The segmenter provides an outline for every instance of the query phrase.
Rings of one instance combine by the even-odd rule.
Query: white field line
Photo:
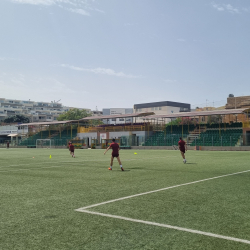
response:
[[[135,222],[144,224],[156,226],[166,228],[182,231],[190,233],[198,234],[211,237],[218,238],[226,240],[238,242],[248,244],[250,244],[250,241],[242,239],[226,236],[212,233],[208,232],[204,232],[202,231],[185,228],[164,224],[153,222],[141,220],[130,218],[119,216],[108,214],[101,213],[89,211],[87,210],[82,210],[76,209],[75,211],[102,216],[112,218],[119,219],[127,221]]]
[[[36,168],[22,169],[18,169],[4,170],[0,170],[0,172],[13,172],[22,171],[33,170],[46,169],[50,168],[54,168],[63,167],[61,166],[49,166],[51,167],[46,167]]]
[[[186,183],[172,186],[164,188],[151,191],[146,192],[133,195],[111,200],[95,204],[80,208],[77,209],[77,211],[79,211],[102,205],[104,205],[110,203],[127,199],[140,196],[145,195],[162,191],[175,188],[189,185],[194,184],[211,180],[225,177],[235,175],[244,173],[249,172],[250,172],[250,170],[245,170],[247,171],[243,171],[229,174],[213,177],[200,180]]]
[[[51,163],[51,161],[47,162],[35,163],[36,162],[25,164],[20,164],[5,166],[0,167],[0,172],[11,172],[20,171],[25,170],[23,171],[30,170],[37,170],[47,168],[53,168],[54,166],[50,167],[41,167],[26,169],[19,169],[3,170],[1,169],[12,167],[16,167],[26,165],[24,166],[30,165],[34,166],[35,165],[43,165],[49,163]],[[108,160],[88,160],[74,161],[75,160],[71,161],[56,162],[56,164],[65,163],[74,163],[91,162],[101,162],[105,161],[106,162]],[[168,158],[170,157],[156,157],[154,158],[148,158],[126,159],[122,161],[132,161],[150,159]],[[66,167],[64,166],[55,166],[56,167]]]
[[[35,165],[35,164],[39,165],[43,165],[49,163],[51,163],[51,161],[47,162],[39,162],[41,163],[36,162],[24,164],[17,164],[13,165],[5,166],[0,167],[1,168],[16,167],[26,165],[24,166],[31,165]],[[108,160],[106,159],[102,159],[104,160],[88,160],[74,161],[76,160],[68,161],[56,162],[57,164],[64,163],[73,163],[71,164],[75,163],[90,162],[103,162]],[[147,160],[163,158],[177,157],[175,156],[165,156],[167,157],[162,157],[146,158],[129,159],[123,159],[123,161],[130,161],[143,160]],[[33,160],[32,158],[31,160]]]
[[[233,237],[226,236],[197,230],[179,227],[166,224],[164,224],[153,222],[141,220],[125,217],[109,214],[107,214],[85,210],[87,209],[98,206],[110,203],[139,196],[157,192],[182,186],[189,185],[206,181],[225,177],[239,174],[243,173],[250,172],[250,170],[245,170],[247,171],[243,171],[219,176],[200,180],[173,186],[152,191],[147,192],[129,196],[100,203],[80,208],[74,210],[80,212],[96,215],[112,218],[128,221],[140,223],[150,225],[182,231],[190,233],[198,234],[211,237],[216,238],[232,241],[248,244],[250,244],[250,241]]]

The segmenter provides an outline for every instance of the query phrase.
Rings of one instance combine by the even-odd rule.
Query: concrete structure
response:
[[[119,131],[116,132],[107,132],[109,133],[102,132],[82,133],[78,133],[77,136],[80,140],[86,139],[86,141],[89,147],[91,146],[91,143],[92,139],[97,139],[101,144],[102,139],[110,139],[114,138],[119,139],[117,138],[125,137],[129,139],[131,144],[139,146],[143,144],[148,137],[152,135],[153,132],[152,131],[146,132],[148,131],[123,131],[117,132]]]
[[[0,121],[2,121],[6,118],[10,116],[19,115],[23,115],[29,118],[30,122],[38,122],[53,121],[57,120],[57,117],[64,112],[68,111],[74,107],[68,107],[64,106],[60,103],[56,102],[38,102],[27,100],[29,101],[23,100],[19,100],[0,98]],[[91,110],[89,109],[85,109],[89,112],[91,112]]]
[[[143,112],[154,112],[156,116],[157,115],[165,115],[174,113],[185,112],[190,112],[191,110],[191,105],[186,103],[173,102],[169,101],[165,101],[161,102],[146,103],[138,104],[134,104],[134,113]],[[142,118],[138,118],[138,122],[142,122],[143,120]],[[166,122],[170,122],[170,119],[166,119]]]
[[[127,114],[131,114],[133,113],[133,109],[131,108],[111,108],[109,109],[103,109],[103,115],[118,115]],[[132,122],[132,118],[130,117],[128,118],[119,118],[105,119],[103,120],[104,124],[119,124],[130,123]]]
[[[0,143],[3,143],[7,141],[12,141],[14,136],[17,139],[23,137],[21,136],[26,136],[28,132],[28,127],[22,127],[22,128],[17,125],[8,125],[4,126],[0,126]],[[11,135],[13,136],[10,136]]]
[[[244,109],[250,108],[250,96],[241,96],[235,97],[232,95],[230,95],[227,99],[226,109],[235,109],[246,108]]]

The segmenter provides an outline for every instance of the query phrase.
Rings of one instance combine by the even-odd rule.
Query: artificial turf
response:
[[[249,159],[249,152],[221,152],[187,151],[187,164],[183,164],[179,151],[149,150],[138,150],[136,156],[132,150],[120,150],[120,156],[125,170],[123,173],[115,159],[112,172],[108,170],[110,154],[103,155],[104,150],[76,150],[76,158],[72,158],[67,149],[0,149],[0,249],[6,250],[21,249],[120,249],[221,249],[250,249],[248,244],[150,225],[90,214],[77,212],[76,209],[94,204],[176,185],[247,170],[250,170]],[[250,172],[238,174],[188,185],[122,200],[88,209],[91,211],[115,215],[202,231],[241,239],[250,240],[250,201],[249,197],[250,183]]]

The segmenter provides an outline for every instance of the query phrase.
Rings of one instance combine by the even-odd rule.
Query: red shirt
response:
[[[178,142],[178,144],[181,150],[183,150],[184,149],[185,151],[185,143],[186,145],[185,141],[181,140]]]
[[[70,144],[69,149],[70,147],[70,151],[74,151],[74,145]]]
[[[110,146],[112,149],[114,154],[118,154],[119,152],[119,144],[115,143],[117,142],[112,142],[110,145]]]

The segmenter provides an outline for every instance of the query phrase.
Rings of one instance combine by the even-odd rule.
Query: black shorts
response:
[[[119,157],[119,154],[112,153],[112,157]]]
[[[74,150],[70,150],[70,152],[74,153]]]
[[[181,149],[179,150],[183,153],[185,153],[185,149]]]

